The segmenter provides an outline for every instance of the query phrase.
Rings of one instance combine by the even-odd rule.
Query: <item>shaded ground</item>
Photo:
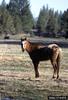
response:
[[[39,37],[41,38],[37,37],[32,37],[34,38],[30,37],[32,38],[28,37],[27,39],[33,43],[38,43],[47,45],[51,43],[55,43],[59,45],[59,46],[63,48],[66,47],[67,49],[68,45],[68,39],[60,38],[45,38]],[[21,39],[20,41],[21,37],[19,35],[18,37],[20,38],[16,39],[3,39],[5,40],[1,39],[0,42],[0,44],[11,44],[20,45],[21,43]],[[24,37],[23,36],[23,38],[24,38]]]
[[[60,78],[59,80],[53,79],[52,78],[53,69],[49,61],[45,62],[41,62],[39,65],[40,78],[35,79],[37,78],[34,77],[34,71],[33,66],[28,54],[27,53],[27,52],[22,53],[21,49],[19,45],[12,45],[8,46],[7,44],[0,44],[0,95],[1,99],[6,98],[10,98],[14,100],[48,100],[48,96],[50,95],[59,96],[68,96],[68,48],[63,48],[63,54],[60,70]]]

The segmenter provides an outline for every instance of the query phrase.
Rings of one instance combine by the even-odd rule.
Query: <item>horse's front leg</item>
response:
[[[39,77],[38,66],[39,62],[33,62],[34,66],[35,73],[35,77],[38,78]]]

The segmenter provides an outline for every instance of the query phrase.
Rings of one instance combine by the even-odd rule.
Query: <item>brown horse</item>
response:
[[[54,79],[55,77],[56,72],[57,74],[57,80],[59,77],[59,72],[60,62],[61,54],[62,50],[61,49],[58,45],[54,44],[51,44],[47,46],[42,45],[44,46],[41,45],[32,43],[25,39],[26,40],[22,40],[21,38],[21,45],[22,51],[26,50],[27,51],[29,55],[32,60],[34,67],[35,72],[35,76],[36,78],[39,77],[38,66],[39,62],[42,61],[46,60],[50,60],[54,70],[53,77]]]

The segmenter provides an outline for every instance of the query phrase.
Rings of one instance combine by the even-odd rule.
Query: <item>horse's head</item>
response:
[[[26,39],[21,39],[21,45],[22,51],[26,50],[28,52],[33,52],[31,51],[35,50],[39,48],[38,44],[32,43],[28,40],[25,38]]]
[[[24,53],[23,42],[26,41],[26,38],[22,39],[21,37],[21,48]]]

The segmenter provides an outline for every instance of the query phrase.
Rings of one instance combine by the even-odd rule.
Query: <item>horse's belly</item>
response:
[[[39,58],[39,60],[44,61],[45,60],[49,60],[50,59],[49,55],[40,55]]]
[[[35,61],[41,61],[48,60],[52,57],[52,53],[50,49],[39,49],[41,50],[36,50],[31,53],[30,54],[31,59]]]
[[[35,61],[40,61],[49,60],[50,58],[50,56],[49,55],[41,54],[36,54],[32,55],[31,59]]]

